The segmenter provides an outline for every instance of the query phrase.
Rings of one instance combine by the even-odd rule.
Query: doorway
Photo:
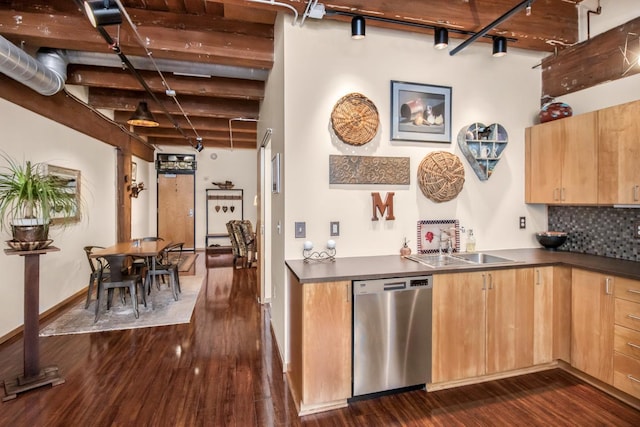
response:
[[[173,242],[184,242],[184,250],[195,250],[195,174],[158,173],[158,235],[166,240]]]

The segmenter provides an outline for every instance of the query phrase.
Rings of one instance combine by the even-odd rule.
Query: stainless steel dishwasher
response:
[[[353,397],[425,384],[431,381],[431,330],[432,308],[432,276],[427,276],[353,281],[354,308],[353,323]]]

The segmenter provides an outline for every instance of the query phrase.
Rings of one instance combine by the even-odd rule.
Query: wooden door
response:
[[[609,384],[613,382],[614,311],[613,282],[613,277],[577,269],[572,269],[572,314],[571,365],[576,368],[588,374]]]
[[[598,203],[603,204],[640,204],[640,169],[637,164],[640,157],[640,123],[638,119],[640,115],[640,100],[630,103],[608,108],[598,111],[598,126],[599,130],[598,151],[598,168],[599,172],[598,191]]]
[[[533,362],[532,352],[533,348],[533,306],[534,294],[532,269],[491,270],[484,273],[487,290],[486,295],[486,373],[491,374],[531,366]]]
[[[433,297],[432,354],[432,382],[436,383],[479,376],[485,374],[485,292],[483,288],[483,273],[477,272],[442,274],[434,275]]]
[[[534,307],[533,318],[533,364],[539,364],[548,363],[553,361],[553,338],[554,312],[553,308],[554,284],[554,267],[537,267],[533,270],[534,276],[534,298],[533,303]]]
[[[529,138],[527,142],[528,152],[527,180],[529,189],[527,203],[547,203],[551,204],[560,202],[560,191],[562,180],[562,167],[564,127],[560,120],[531,127],[526,134]]]
[[[173,242],[184,242],[184,249],[195,249],[195,174],[158,174],[158,235],[166,240]]]
[[[584,204],[596,204],[598,199],[597,126],[597,113],[593,112],[563,119],[557,121],[565,126],[564,133],[564,148],[562,164],[562,179],[561,202],[567,204],[577,203]]]

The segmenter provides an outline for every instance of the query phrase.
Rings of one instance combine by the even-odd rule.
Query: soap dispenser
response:
[[[470,253],[471,252],[475,252],[476,242],[475,237],[473,231],[473,229],[469,229],[468,232],[468,236],[466,242],[466,252]]]

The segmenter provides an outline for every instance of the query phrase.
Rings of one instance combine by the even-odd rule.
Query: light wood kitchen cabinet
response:
[[[635,397],[640,399],[640,281],[623,278],[615,278],[615,316],[614,339],[614,371],[613,386]]]
[[[525,172],[526,178],[525,201],[529,203],[562,204],[597,204],[598,194],[597,113],[592,112],[540,124],[526,129],[525,133],[526,157]]]
[[[555,323],[554,320],[554,267],[537,267],[533,269],[534,278],[533,315],[533,365],[537,364],[548,363],[554,360],[554,342],[553,335]]]
[[[598,151],[598,204],[640,204],[640,168],[637,163],[640,158],[640,120],[640,101],[635,101],[598,111],[598,126],[599,130]]]
[[[532,269],[508,269],[434,275],[433,300],[433,319],[432,382],[436,383],[468,378],[526,367],[533,364],[532,350],[533,346],[533,291]]]
[[[614,277],[598,273],[576,269],[572,269],[572,303],[571,312],[572,316],[571,365],[576,368],[608,384],[613,384],[614,307]]]
[[[344,281],[301,284],[294,274],[290,272],[290,362],[288,368],[288,374],[294,399],[300,415],[346,406],[351,393],[352,310],[351,295],[351,281]]]
[[[553,360],[562,360],[568,363],[571,363],[571,306],[572,268],[564,266],[553,266]],[[544,267],[545,270],[550,267]]]

